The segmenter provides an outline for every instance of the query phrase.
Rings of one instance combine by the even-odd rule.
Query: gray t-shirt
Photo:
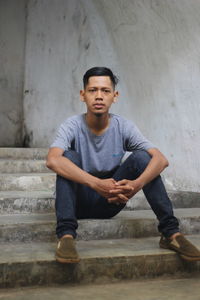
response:
[[[61,125],[57,132],[55,140],[50,147],[58,147],[66,151],[70,149],[77,151],[81,156],[83,170],[98,177],[106,177],[106,175],[111,173],[119,166],[126,151],[141,150],[146,150],[150,148],[154,148],[154,145],[145,138],[134,124],[134,123],[119,116],[114,114],[110,114],[110,123],[108,128],[102,135],[98,136],[91,132],[88,127],[85,118],[85,113],[80,115],[76,115],[67,119]]]

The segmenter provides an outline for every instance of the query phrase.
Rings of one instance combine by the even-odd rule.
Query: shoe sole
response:
[[[179,254],[181,258],[187,261],[200,261],[200,257],[193,257],[187,256],[183,254],[182,254],[176,250],[168,247],[164,245],[160,245],[159,244],[160,248],[171,250],[174,251],[178,254]]]
[[[56,256],[55,255],[56,261],[57,261],[61,263],[72,263],[70,264],[75,263],[76,263],[80,262],[80,258],[74,259],[67,259]]]
[[[200,257],[192,257],[186,256],[182,254],[179,254],[181,258],[187,261],[191,261],[189,262],[194,261],[200,261]]]
[[[167,246],[160,244],[159,243],[159,247],[163,249],[169,249]],[[171,250],[171,249],[170,248],[170,250]]]

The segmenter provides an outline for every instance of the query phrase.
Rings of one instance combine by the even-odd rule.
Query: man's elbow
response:
[[[54,169],[56,166],[56,160],[52,157],[47,157],[46,163],[46,167],[50,169],[50,170],[54,170]]]
[[[169,166],[169,162],[164,156],[163,158],[163,169],[164,169]]]

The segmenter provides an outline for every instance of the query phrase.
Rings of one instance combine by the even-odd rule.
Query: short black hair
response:
[[[90,77],[95,76],[109,76],[113,85],[114,89],[117,84],[119,80],[118,79],[109,68],[103,67],[94,67],[88,70],[87,70],[83,77],[83,83],[84,89],[88,83]]]

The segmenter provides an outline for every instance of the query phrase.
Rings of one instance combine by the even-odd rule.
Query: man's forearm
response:
[[[59,175],[65,178],[81,184],[83,184],[91,187],[95,184],[98,179],[98,178],[95,177],[86,172],[77,166],[72,162],[68,159],[62,156],[58,157],[54,159],[53,157],[51,160],[47,161],[47,167],[49,168]]]
[[[168,162],[164,156],[159,152],[154,153],[155,152],[149,152],[150,154],[153,153],[151,160],[150,161],[143,173],[135,180],[137,180],[141,182],[143,186],[150,182],[155,178],[168,166]]]
[[[93,189],[101,195],[106,198],[112,197],[111,196],[110,190],[111,190],[115,188],[115,180],[111,178],[105,179],[100,179],[96,177],[91,175],[80,168],[68,159],[62,156],[58,156],[60,157],[52,157],[49,159],[47,159],[47,167],[54,171],[55,172],[59,175],[65,178],[78,183],[88,186]]]

